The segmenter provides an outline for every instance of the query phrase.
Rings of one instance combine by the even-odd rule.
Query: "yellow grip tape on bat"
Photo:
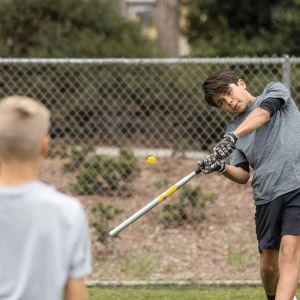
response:
[[[166,199],[166,198],[172,194],[177,190],[177,186],[175,185],[170,188],[164,193],[159,196],[158,201],[161,202]]]

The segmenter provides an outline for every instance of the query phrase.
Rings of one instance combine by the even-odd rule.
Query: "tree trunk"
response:
[[[157,29],[158,39],[162,49],[170,56],[175,57],[179,57],[179,11],[178,0],[156,0],[155,19]]]

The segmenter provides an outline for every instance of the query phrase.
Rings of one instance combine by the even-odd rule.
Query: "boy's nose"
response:
[[[227,104],[231,105],[233,101],[231,98],[228,97],[226,98]]]

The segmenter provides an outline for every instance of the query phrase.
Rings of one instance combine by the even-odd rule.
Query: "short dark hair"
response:
[[[238,84],[239,77],[231,70],[227,69],[223,70],[220,70],[213,73],[205,80],[202,86],[205,95],[205,99],[206,101],[209,105],[217,107],[216,103],[213,100],[213,96],[217,95],[218,94],[226,93],[228,90],[229,84],[234,83],[234,84]]]

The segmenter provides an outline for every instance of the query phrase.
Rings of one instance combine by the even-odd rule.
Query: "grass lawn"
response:
[[[169,286],[165,287],[140,287],[136,288],[118,287],[97,287],[89,288],[89,300],[141,300],[158,300],[156,299],[165,300],[247,300],[266,300],[263,289],[260,287],[250,287],[222,288],[220,287],[212,288],[180,287]]]

